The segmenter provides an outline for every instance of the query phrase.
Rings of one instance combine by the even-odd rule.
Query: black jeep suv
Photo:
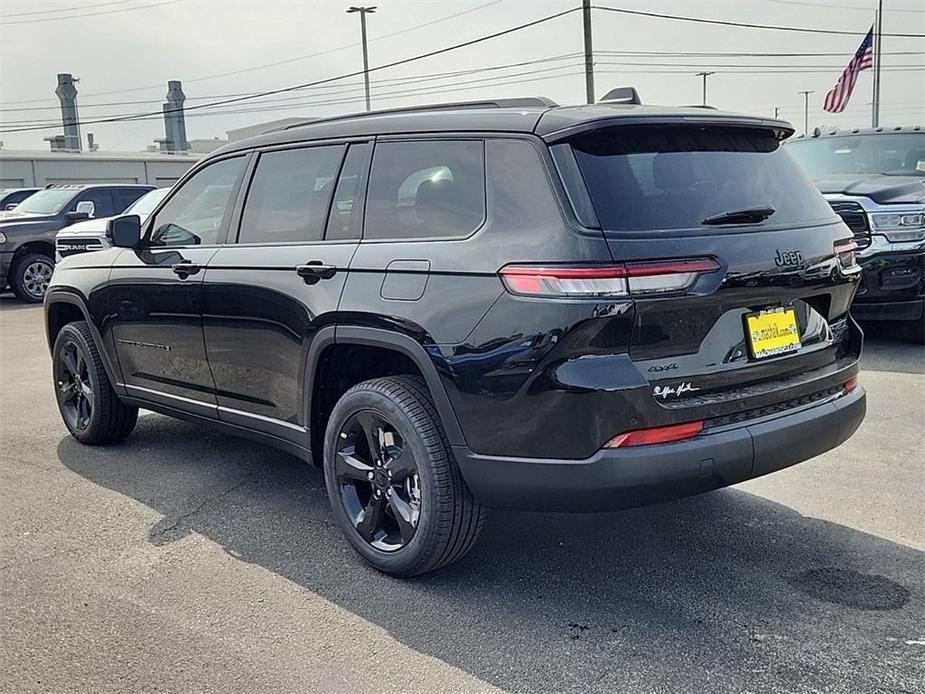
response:
[[[916,126],[887,128],[817,131],[809,137],[799,137],[788,143],[787,148],[808,173],[834,209],[853,232],[858,246],[857,257],[863,271],[851,312],[860,321],[898,320],[907,322],[914,342],[925,344],[925,131]]]
[[[858,276],[852,234],[780,145],[793,132],[786,122],[695,109],[608,105],[558,107],[544,99],[374,113],[315,122],[228,145],[194,167],[143,224],[130,215],[109,222],[114,249],[68,257],[57,268],[46,299],[45,314],[59,408],[72,436],[90,445],[127,437],[141,407],[265,441],[323,467],[333,515],[354,548],[375,567],[393,575],[416,575],[458,559],[474,544],[487,507],[572,511],[609,510],[707,491],[784,468],[837,446],[853,433],[865,414],[865,393],[856,380],[862,335],[847,314]]]
[[[94,217],[107,217],[120,213],[141,196],[155,187],[148,185],[112,184],[51,184],[29,196],[12,210],[0,212],[0,292],[9,284],[17,297],[25,301],[37,303],[42,302],[53,271],[55,255],[55,236],[58,231],[74,222]]]

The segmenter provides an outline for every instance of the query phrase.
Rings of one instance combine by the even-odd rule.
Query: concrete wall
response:
[[[40,187],[52,183],[144,183],[168,188],[200,158],[196,155],[188,156],[145,155],[132,153],[130,157],[107,156],[103,153],[44,155],[29,156],[17,153],[7,153],[0,149],[0,188],[34,186]]]

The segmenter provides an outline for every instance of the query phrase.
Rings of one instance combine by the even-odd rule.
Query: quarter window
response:
[[[325,146],[270,152],[261,155],[246,200],[238,243],[308,242],[319,241],[323,235],[326,217],[345,147],[341,146]]]
[[[153,224],[150,242],[156,246],[177,246],[212,245],[217,243],[219,232],[226,222],[232,208],[231,198],[246,161],[242,156],[217,162],[197,172],[180,187],[159,212]]]
[[[484,146],[482,141],[425,141],[387,142],[376,145],[374,154],[368,194],[364,238],[369,239],[403,239],[457,237],[469,235],[481,225],[485,216]]]

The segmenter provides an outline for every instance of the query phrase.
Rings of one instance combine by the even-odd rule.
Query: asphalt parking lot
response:
[[[455,566],[411,582],[387,578],[365,567],[341,538],[328,511],[321,473],[278,451],[148,413],[127,442],[104,448],[84,448],[67,435],[54,404],[41,310],[4,295],[0,303],[0,691],[51,691],[380,692],[470,692],[500,690],[529,692],[922,692],[925,679],[925,352],[892,334],[870,330],[861,377],[869,395],[868,417],[858,434],[842,447],[807,463],[749,483],[699,497],[620,513],[581,516],[493,513],[473,554]]]

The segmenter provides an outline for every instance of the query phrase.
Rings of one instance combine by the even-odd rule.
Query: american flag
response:
[[[860,71],[872,68],[873,64],[873,27],[871,27],[855,54],[843,72],[835,86],[827,93],[823,107],[825,111],[836,113],[843,112],[847,105],[856,83]]]

